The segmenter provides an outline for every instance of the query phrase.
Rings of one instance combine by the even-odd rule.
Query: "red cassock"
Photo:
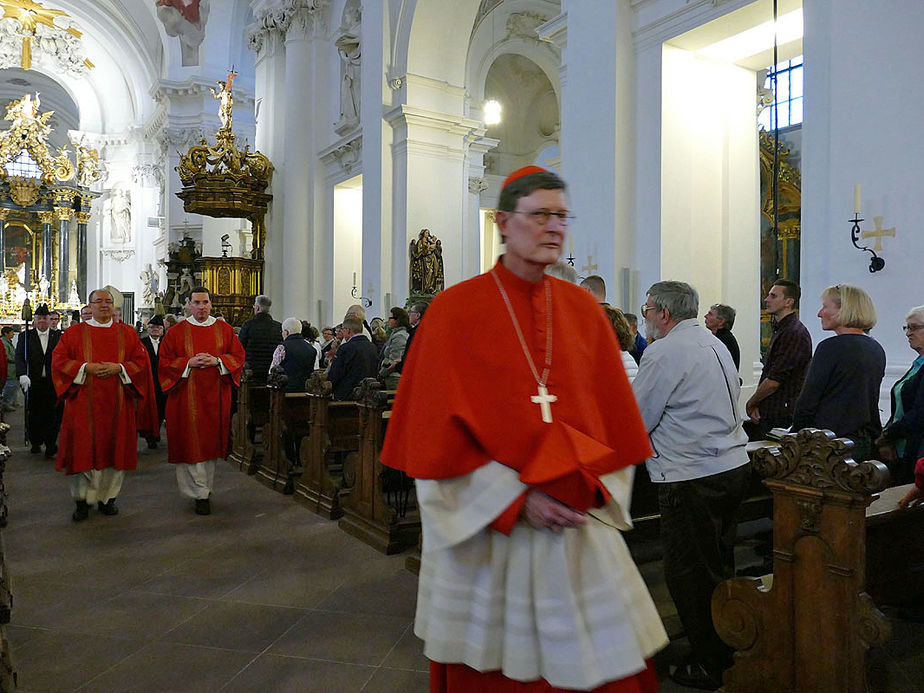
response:
[[[159,351],[158,375],[166,398],[166,424],[169,462],[190,464],[227,457],[230,452],[230,426],[232,387],[239,387],[245,355],[244,348],[228,323],[218,319],[209,327],[192,325],[185,319],[170,329],[163,338]],[[230,373],[222,376],[218,367],[192,368],[187,378],[181,377],[189,360],[198,353],[208,353],[219,358]]]
[[[421,323],[403,371],[381,457],[383,463],[421,479],[448,479],[463,476],[494,460],[518,471],[522,482],[582,511],[605,504],[610,496],[598,478],[606,474],[644,461],[651,453],[650,443],[623,366],[614,331],[602,310],[586,290],[551,277],[534,284],[517,277],[498,262],[493,269],[508,294],[533,361],[540,373],[544,365],[551,325],[552,362],[547,382],[548,392],[558,398],[551,405],[552,424],[542,421],[540,407],[532,399],[539,392],[513,323],[494,278],[488,272],[437,295]],[[513,693],[560,691],[542,679],[523,683],[506,677],[499,671],[479,672],[460,663],[431,662],[431,693],[482,691]],[[655,693],[659,684],[650,663],[645,671],[595,688],[595,693]],[[489,525],[509,535],[525,499],[525,493]],[[552,310],[549,316],[545,282],[551,282]]]
[[[613,329],[602,310],[586,290],[557,279],[545,279],[552,282],[552,364],[547,382],[548,392],[558,398],[551,406],[553,424],[543,423],[538,406],[532,400],[538,389],[510,316],[493,277],[488,272],[440,294],[428,310],[409,353],[395,401],[382,454],[383,463],[421,479],[446,479],[466,475],[493,459],[520,472],[521,481],[581,511],[603,505],[608,499],[598,477],[645,460],[651,453],[649,440],[625,372]],[[499,261],[493,269],[506,289],[536,367],[543,370],[549,325],[544,282],[532,284],[509,272]],[[491,326],[487,332],[465,333],[472,326]]]
[[[152,377],[146,351],[134,329],[125,323],[117,322],[108,327],[97,327],[81,322],[64,331],[52,355],[52,379],[58,395],[65,403],[55,469],[71,474],[112,467],[118,470],[134,470],[137,463],[137,431],[148,424],[152,403],[156,408]],[[101,379],[87,374],[81,386],[73,383],[83,363],[111,362],[123,365],[132,383],[124,385],[118,375]]]

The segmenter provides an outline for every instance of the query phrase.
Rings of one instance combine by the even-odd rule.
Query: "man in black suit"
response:
[[[239,335],[239,339],[245,350],[245,359],[251,370],[254,381],[264,383],[267,377],[275,348],[283,341],[281,324],[273,319],[269,311],[272,304],[271,298],[264,295],[258,295],[255,299],[254,308],[255,316],[242,325]]]
[[[377,377],[379,356],[377,349],[367,337],[362,333],[363,325],[361,321],[353,317],[347,317],[342,325],[343,342],[338,349],[328,372],[328,379],[333,385],[333,399],[338,400],[351,400],[353,389],[366,378]]]
[[[47,305],[43,304],[36,309],[34,316],[34,328],[21,335],[16,348],[16,373],[27,402],[26,414],[32,453],[39,453],[44,443],[46,458],[53,458],[57,452],[57,438],[63,411],[63,404],[59,406],[51,374],[52,353],[62,333],[50,329],[49,311]]]
[[[158,376],[159,345],[164,333],[164,321],[162,315],[154,315],[149,321],[147,327],[147,335],[140,340],[148,353],[153,377],[155,394],[157,405],[158,418],[156,435],[146,438],[148,449],[154,449],[158,447],[160,427],[164,419],[166,398],[162,390]]]

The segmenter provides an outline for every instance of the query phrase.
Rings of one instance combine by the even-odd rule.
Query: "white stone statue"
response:
[[[114,189],[111,194],[111,199],[110,213],[111,221],[111,238],[112,242],[122,244],[131,242],[131,231],[132,227],[131,214],[131,196],[129,190]]]
[[[50,285],[50,281],[44,276],[42,276],[39,281],[39,295],[44,298],[49,297]]]
[[[139,276],[141,280],[142,294],[142,307],[153,307],[158,287],[158,281],[150,263],[148,263],[145,268]]]
[[[177,293],[181,295],[189,293],[195,288],[195,280],[188,267],[184,267],[178,281],[178,286]]]
[[[360,80],[361,46],[359,37],[351,33],[346,33],[337,39],[336,43],[341,60],[342,73],[340,94],[341,106],[341,122],[357,121],[360,107]]]

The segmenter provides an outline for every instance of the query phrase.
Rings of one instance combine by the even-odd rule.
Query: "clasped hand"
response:
[[[528,491],[522,512],[522,516],[530,526],[536,529],[548,529],[557,533],[567,527],[576,527],[584,524],[586,520],[584,513],[573,509],[540,491],[534,489]]]
[[[87,374],[95,377],[104,379],[118,374],[121,372],[121,368],[120,364],[109,362],[99,362],[97,363],[88,363],[85,370]]]
[[[189,367],[203,368],[214,367],[218,365],[219,359],[211,354],[204,352],[200,352],[190,359],[188,363]]]

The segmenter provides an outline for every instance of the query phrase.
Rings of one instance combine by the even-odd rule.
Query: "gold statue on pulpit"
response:
[[[217,91],[213,88],[210,89],[212,96],[219,101],[219,117],[221,124],[221,129],[231,131],[233,119],[232,113],[233,109],[233,101],[232,86],[233,80],[237,73],[232,70],[228,73],[227,80],[216,82],[221,88]]]

